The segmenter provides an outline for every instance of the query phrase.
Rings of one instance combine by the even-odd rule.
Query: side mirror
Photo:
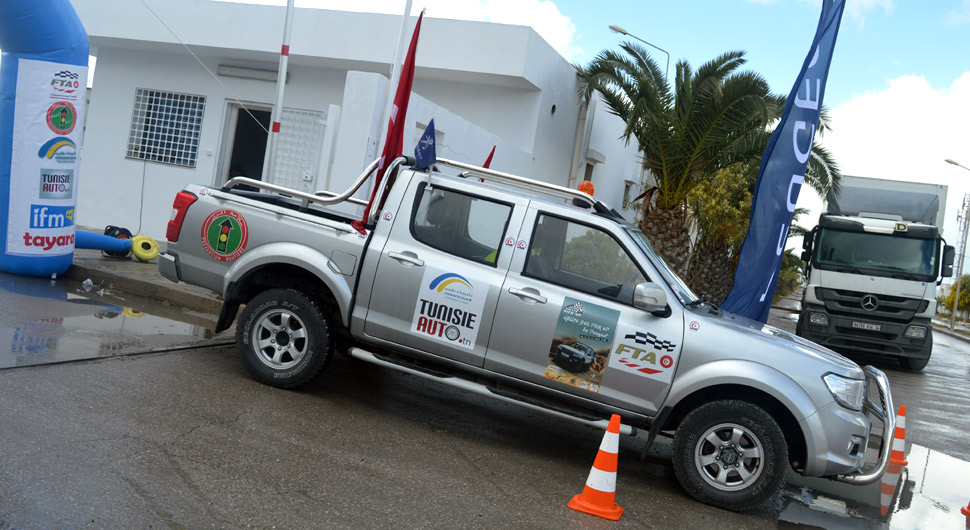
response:
[[[813,229],[805,233],[803,237],[803,250],[810,254],[812,247],[815,233],[816,229]],[[803,252],[803,256],[805,255]]]
[[[944,277],[952,277],[954,273],[953,266],[955,255],[955,247],[946,244],[943,249],[941,276]]]
[[[658,316],[668,316],[670,311],[667,304],[667,297],[666,293],[658,284],[650,282],[644,282],[636,285],[633,300],[633,305],[638,308],[642,309]]]
[[[804,262],[809,262],[811,258],[811,254],[808,250],[804,250],[800,255],[800,259]]]

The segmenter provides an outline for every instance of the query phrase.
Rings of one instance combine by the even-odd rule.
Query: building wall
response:
[[[98,56],[79,171],[77,221],[82,226],[118,225],[163,239],[174,195],[188,182],[218,187],[224,182],[228,153],[226,145],[229,104],[234,100],[269,108],[275,103],[276,82],[219,76],[216,81],[180,43],[184,41],[212,73],[222,64],[276,70],[284,15],[282,7],[193,0],[172,0],[151,6],[177,38],[140,3],[123,0],[72,0],[92,40],[92,53]],[[432,117],[442,138],[438,156],[476,164],[482,164],[493,146],[497,146],[492,168],[568,186],[578,134],[584,135],[576,91],[576,70],[529,27],[430,18],[422,26],[411,104],[407,117],[404,151],[408,155],[422,129]],[[378,156],[387,120],[383,114],[388,92],[387,75],[400,30],[400,16],[297,8],[283,107],[321,112],[326,124],[319,165],[306,188],[343,192],[367,164]],[[188,168],[125,159],[134,96],[137,87],[206,96],[197,167]],[[607,162],[595,167],[596,196],[620,209],[624,181],[635,176],[636,149],[617,140],[623,124],[605,111],[594,109],[588,145],[607,155]],[[581,181],[585,151],[579,155],[578,177]],[[357,194],[366,197],[369,186]]]

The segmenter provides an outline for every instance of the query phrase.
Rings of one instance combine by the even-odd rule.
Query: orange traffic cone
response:
[[[615,503],[615,492],[618,455],[620,416],[613,413],[582,494],[574,496],[568,504],[571,509],[617,521],[625,510]]]
[[[903,467],[909,464],[905,459],[905,422],[906,408],[904,404],[899,409],[896,419],[896,430],[895,430],[889,466],[882,478],[881,487],[881,513],[884,517],[888,512],[890,506],[898,483],[899,476]]]

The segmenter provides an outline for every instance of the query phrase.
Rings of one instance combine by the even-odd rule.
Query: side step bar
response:
[[[535,411],[540,412],[562,419],[568,420],[605,431],[609,423],[607,419],[599,419],[588,416],[582,416],[567,410],[555,408],[540,401],[497,389],[471,381],[440,372],[428,370],[426,371],[400,363],[358,347],[350,347],[347,353],[357,359],[370,363],[438,382],[469,392],[482,396],[513,404]],[[626,424],[620,424],[620,434],[631,436],[637,436],[637,428]]]

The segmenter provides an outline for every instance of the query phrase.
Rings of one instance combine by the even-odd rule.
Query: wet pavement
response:
[[[0,369],[169,350],[176,347],[189,347],[201,344],[228,344],[232,335],[215,337],[211,330],[214,326],[214,316],[195,312],[107,287],[101,281],[84,283],[69,279],[48,279],[17,276],[0,273]]]
[[[84,411],[64,412],[59,408],[73,408],[62,400],[84,400],[92,393],[103,399],[135,400],[111,414],[136,425],[159,421],[163,424],[174,421],[152,416],[153,401],[138,403],[149,392],[156,396],[170,394],[183,397],[167,409],[174,415],[197,415],[201,411],[192,412],[201,402],[225,402],[222,410],[215,413],[208,404],[202,412],[206,419],[198,427],[177,422],[180,434],[163,431],[160,436],[171,441],[162,461],[145,468],[136,465],[143,458],[125,450],[123,458],[102,457],[91,464],[72,463],[78,473],[106,476],[116,493],[135,492],[145,506],[132,508],[139,515],[122,521],[151,524],[158,522],[159,510],[177,507],[186,498],[163,493],[153,477],[158,474],[169,475],[175,491],[189,487],[197,490],[200,475],[212,487],[223,483],[226,473],[238,481],[254,483],[257,490],[282,488],[281,478],[250,478],[233,464],[213,465],[210,442],[202,439],[186,447],[180,440],[199,429],[219,432],[220,444],[229,452],[237,444],[254,459],[262,458],[259,448],[248,444],[246,438],[269,436],[285,446],[295,443],[302,446],[357,447],[343,456],[351,459],[343,463],[350,468],[343,480],[373,482],[351,462],[357,453],[375,463],[382,457],[377,453],[371,454],[364,447],[371,443],[358,444],[360,432],[354,424],[325,437],[319,430],[304,430],[308,416],[329,423],[342,414],[345,420],[372,422],[369,438],[386,427],[386,422],[400,423],[401,418],[410,418],[428,429],[435,439],[444,434],[465,439],[455,447],[467,446],[476,431],[485,438],[475,444],[489,456],[480,462],[481,455],[458,466],[455,471],[441,470],[434,472],[432,482],[453,481],[456,473],[463,474],[464,486],[459,488],[487,498],[498,499],[478,488],[563,488],[557,484],[529,485],[528,473],[521,475],[512,471],[505,477],[486,462],[516,459],[525,466],[540,465],[552,458],[550,474],[562,459],[574,460],[577,453],[585,456],[585,450],[577,447],[586,437],[596,443],[597,433],[577,437],[572,427],[547,419],[538,420],[551,434],[537,437],[533,427],[537,420],[527,413],[511,412],[504,405],[480,404],[477,399],[422,384],[417,385],[406,376],[384,373],[356,374],[359,367],[344,358],[337,364],[336,375],[325,374],[326,388],[314,382],[306,391],[286,392],[251,383],[232,358],[231,347],[232,333],[212,334],[215,317],[213,313],[220,305],[219,297],[204,290],[170,282],[157,274],[157,264],[104,258],[96,251],[76,251],[74,265],[61,279],[29,278],[0,274],[0,378],[10,368],[91,359],[110,362],[109,358],[149,353],[165,355],[138,355],[153,367],[148,373],[164,370],[165,379],[156,383],[152,374],[150,385],[138,392],[122,391],[113,378],[125,379],[133,374],[132,365],[102,365],[102,369],[87,367],[83,364],[69,364],[85,372],[85,383],[73,389],[72,383],[78,375],[56,372],[48,372],[38,378],[30,370],[0,380],[0,396],[5,396],[7,415],[16,425],[6,422],[6,434],[0,433],[0,450],[31,442],[10,433],[20,429],[31,432],[31,423],[20,416],[32,414],[14,396],[45,381],[61,386],[43,400],[31,399],[31,406],[42,400],[47,413],[57,418],[75,413],[90,414],[93,409],[82,407]],[[871,363],[888,373],[897,405],[908,405],[907,454],[908,466],[903,469],[886,516],[880,515],[881,501],[879,483],[864,487],[852,486],[821,479],[808,479],[789,473],[787,486],[776,507],[748,515],[729,514],[691,501],[673,484],[666,440],[660,440],[646,460],[632,463],[630,453],[638,453],[636,445],[624,439],[617,500],[627,506],[626,522],[673,528],[698,527],[765,527],[792,528],[877,528],[900,529],[931,528],[960,528],[966,520],[959,510],[970,502],[970,437],[966,437],[967,427],[966,411],[970,410],[970,346],[966,336],[945,334],[946,330],[936,329],[934,358],[923,373],[902,371],[895,363],[869,359],[855,359],[862,364]],[[279,521],[299,522],[307,520],[281,514],[265,502],[254,500],[254,504],[268,511],[268,518],[256,514],[239,501],[247,497],[221,486],[205,491],[201,499],[188,503],[190,510],[174,509],[181,517],[166,513],[162,518],[169,527],[179,527],[186,522],[195,522],[197,527],[258,521],[265,527]],[[0,461],[0,494],[0,506],[0,529],[4,530],[45,526],[64,519],[40,517],[38,525],[26,524],[17,514],[34,513],[29,496],[43,489],[42,496],[56,505],[60,489],[72,491],[70,486],[49,483],[4,483],[5,464]],[[327,509],[323,512],[350,526],[350,521],[373,523],[378,520],[391,524],[395,522],[394,509],[407,513],[395,490],[372,484],[370,489],[351,489],[357,497],[371,498],[379,490],[393,502],[376,518],[355,518],[346,511]],[[583,527],[592,521],[544,508],[538,511],[543,517],[518,513],[529,527],[546,528],[565,523],[565,527]],[[768,324],[793,332],[797,317],[798,303],[797,294],[775,303]],[[473,507],[461,502],[454,507],[469,519],[456,526],[479,527],[472,518],[477,511],[481,523],[514,524],[515,518],[481,507]],[[292,399],[303,403],[297,416],[290,415],[289,422],[296,422],[298,432],[259,433],[264,425],[277,425],[283,406],[289,407]],[[472,419],[449,411],[455,402],[475,402],[476,413],[485,417]],[[87,441],[69,451],[61,443],[76,443],[65,440],[61,442],[51,441],[57,451],[80,458],[90,454]],[[229,507],[247,516],[242,518],[222,514],[214,519],[205,517],[215,506]],[[349,407],[349,400],[364,404],[364,408],[352,407],[350,417],[325,404],[334,400]],[[70,471],[55,462],[41,465],[42,472],[51,478]],[[445,394],[440,406],[410,395],[416,387],[419,393]],[[656,499],[658,494],[672,512],[656,513],[642,499]],[[351,499],[343,500],[339,493],[331,492],[328,497],[317,499],[329,507],[351,503]],[[433,526],[445,515],[435,510],[413,518]],[[410,481],[418,480],[419,489],[433,487],[416,477],[432,470],[404,470]],[[503,433],[501,448],[488,442],[499,428],[514,431],[508,439]],[[88,428],[71,422],[72,438],[85,440],[94,434],[78,434]],[[285,465],[298,477],[307,454]],[[301,494],[317,498],[320,494],[309,478]],[[417,437],[415,433],[401,432],[396,435],[376,434],[380,438],[407,439]],[[120,438],[110,438],[107,444],[127,446],[126,435],[119,434]],[[242,416],[232,411],[237,400],[248,404]],[[108,428],[119,432],[138,431],[139,427],[114,426]],[[212,385],[216,392],[198,393],[200,383]],[[59,517],[75,509],[52,507]],[[111,513],[110,500],[106,498],[98,505]],[[177,351],[210,352],[187,357]],[[178,375],[184,369],[197,371],[194,377],[186,373],[184,379]],[[98,427],[102,412],[88,421]],[[428,440],[418,445],[425,451],[435,440]],[[537,444],[543,447],[562,446],[555,451],[539,450]],[[174,461],[180,470],[173,477],[170,469]],[[518,492],[536,502],[535,493]],[[424,465],[433,465],[414,454],[414,459]],[[56,430],[40,437],[61,436]],[[267,470],[271,477],[279,473],[270,466]],[[584,460],[579,466],[581,475],[588,463]],[[511,503],[513,499],[499,495],[502,502]],[[317,472],[325,474],[330,471],[314,466]],[[484,483],[476,485],[479,475],[484,475]],[[193,470],[192,461],[205,468]],[[96,528],[99,521],[96,517],[91,520]],[[288,403],[274,404],[280,398]],[[11,489],[17,484],[25,490]],[[336,436],[340,440],[323,440]],[[133,411],[136,416],[125,420]],[[514,485],[502,483],[510,479]],[[273,520],[273,513],[282,518]],[[55,425],[61,420],[50,419]],[[624,471],[638,476],[623,475]],[[495,425],[496,417],[503,418]]]

